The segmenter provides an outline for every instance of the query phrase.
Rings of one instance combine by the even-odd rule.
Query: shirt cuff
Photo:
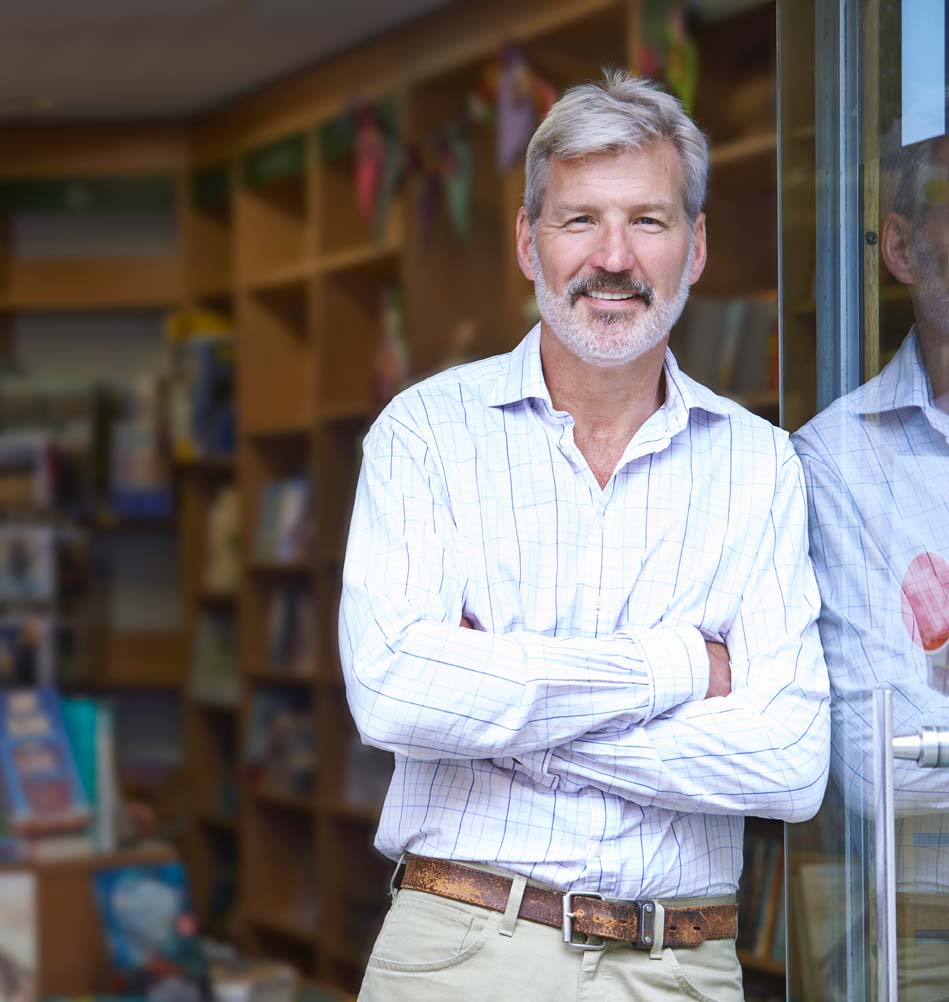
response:
[[[704,699],[708,690],[710,675],[710,661],[704,638],[696,627],[674,624],[661,624],[638,635],[637,640],[652,683],[653,703],[649,713],[649,720],[685,702]]]

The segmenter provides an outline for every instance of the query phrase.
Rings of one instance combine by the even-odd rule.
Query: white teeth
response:
[[[618,293],[590,291],[586,294],[592,298],[604,300],[623,300],[635,298],[635,294],[630,292]]]

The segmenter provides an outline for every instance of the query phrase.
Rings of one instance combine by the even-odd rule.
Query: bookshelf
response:
[[[532,289],[517,269],[512,235],[524,177],[519,166],[497,173],[494,126],[474,120],[468,130],[473,155],[471,233],[463,239],[443,209],[428,218],[423,175],[410,172],[383,218],[374,225],[358,212],[353,156],[327,151],[324,129],[347,112],[356,80],[365,102],[385,101],[387,124],[405,147],[425,146],[458,120],[503,41],[516,42],[531,69],[557,89],[598,76],[603,65],[641,65],[643,39],[663,4],[647,0],[489,0],[457,7],[193,121],[179,131],[113,129],[115,158],[101,157],[102,130],[67,134],[63,160],[58,146],[33,135],[19,144],[0,141],[0,177],[166,173],[174,179],[172,203],[181,237],[176,258],[128,262],[121,282],[67,261],[40,281],[36,265],[17,262],[0,238],[0,311],[126,307],[130,303],[156,308],[208,306],[232,318],[236,341],[237,457],[188,459],[176,465],[183,627],[174,645],[159,651],[154,637],[112,639],[112,664],[153,665],[148,677],[183,694],[188,745],[186,850],[200,917],[210,930],[241,939],[250,949],[292,962],[306,975],[354,991],[387,903],[389,865],[372,848],[384,762],[360,758],[345,699],[335,639],[341,567],[362,438],[379,405],[374,359],[383,334],[382,295],[393,286],[400,288],[413,373],[421,375],[459,358],[510,350],[527,328]],[[708,268],[694,294],[715,302],[776,304],[777,266],[774,6],[767,4],[695,27],[700,66],[695,113],[712,142]],[[266,486],[294,477],[309,480],[311,540],[290,558],[275,559],[256,547]],[[233,699],[207,698],[186,682],[201,620],[232,617],[237,623],[237,696]],[[236,589],[208,587],[202,580],[210,510],[220,491],[231,486],[240,498],[240,555]],[[274,642],[275,623],[295,605],[313,625],[300,657],[284,664]],[[725,389],[774,420],[778,395],[769,370]],[[269,700],[279,767],[269,769],[258,750],[261,705]],[[774,979],[784,970],[753,952],[744,959]],[[701,334],[715,352],[724,331],[706,325]]]
[[[240,719],[241,700],[237,642],[239,600],[238,523],[241,500],[237,494],[237,462],[234,455],[192,451],[176,457],[175,474],[178,499],[178,525],[182,555],[180,592],[184,610],[184,655],[188,668],[183,697],[188,768],[186,785],[188,821],[184,841],[190,888],[198,921],[207,934],[224,940],[237,938],[237,904],[240,837]],[[236,163],[225,160],[189,167],[180,174],[178,212],[182,240],[183,310],[205,309],[233,323],[235,284],[234,245]]]

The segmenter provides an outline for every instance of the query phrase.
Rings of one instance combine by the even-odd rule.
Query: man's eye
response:
[[[636,222],[640,225],[651,227],[659,227],[662,225],[661,221],[652,217],[639,217]]]
[[[577,224],[584,225],[588,224],[592,222],[592,218],[587,215],[579,215],[581,216],[574,217],[569,220],[570,225]]]

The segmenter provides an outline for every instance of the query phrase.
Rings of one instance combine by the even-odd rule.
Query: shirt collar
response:
[[[553,405],[543,374],[540,350],[540,323],[537,323],[505,359],[505,367],[500,378],[487,390],[486,401],[489,406],[504,406],[532,398],[543,400],[553,412]],[[664,371],[666,379],[666,396],[661,411],[665,412],[669,429],[685,427],[690,409],[697,408],[716,414],[728,414],[728,404],[710,390],[693,380],[681,371],[671,350],[666,348],[664,362]]]
[[[932,390],[929,378],[923,363],[918,337],[918,331],[915,324],[895,356],[876,377],[867,384],[857,412],[862,415],[880,414],[910,407],[916,407],[925,410],[933,406]]]

